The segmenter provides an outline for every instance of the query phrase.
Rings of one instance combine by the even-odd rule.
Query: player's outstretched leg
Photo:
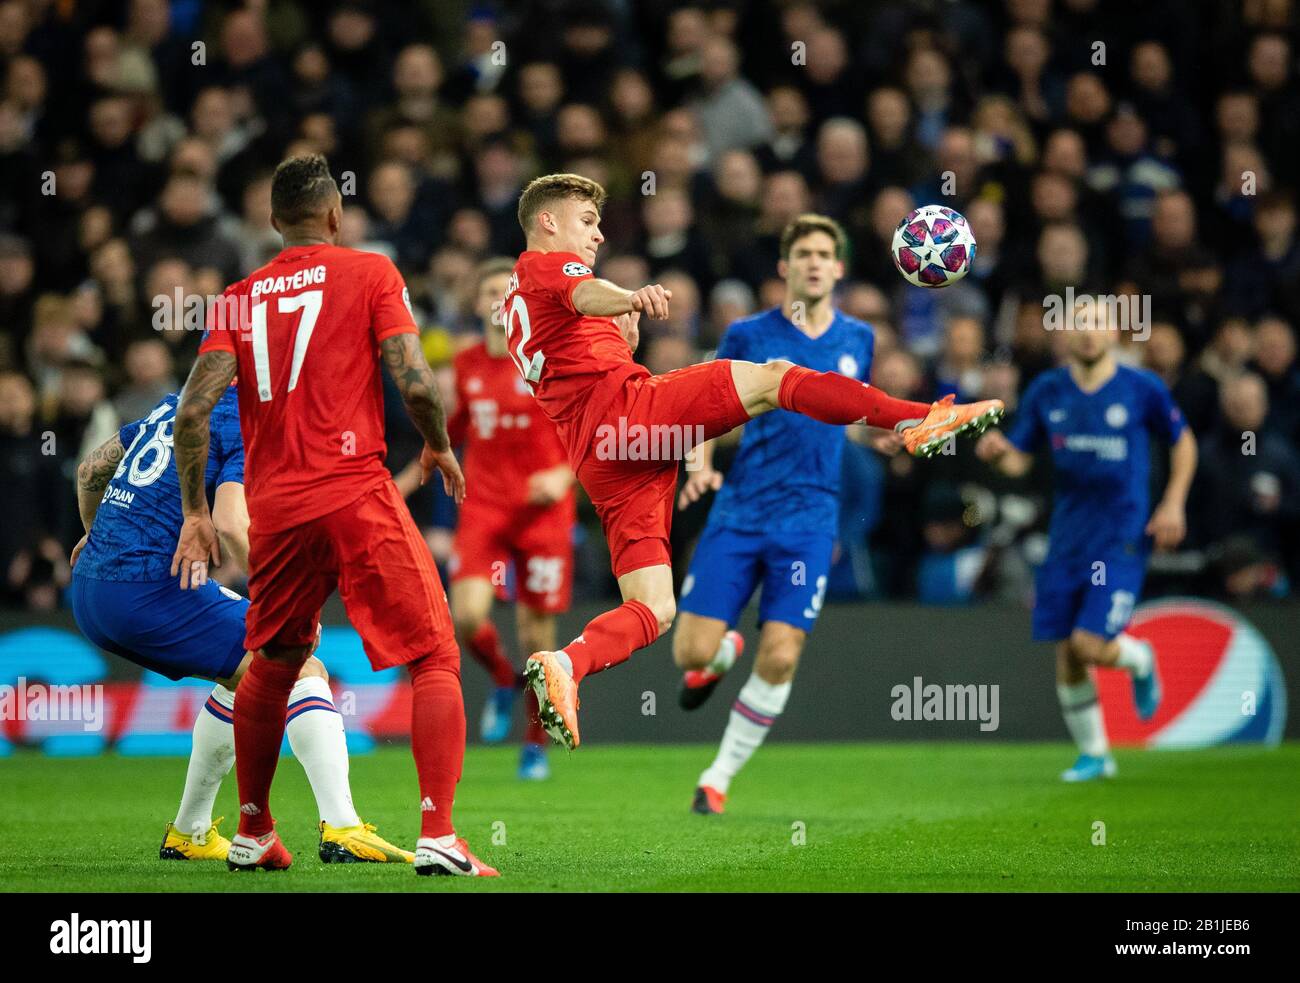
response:
[[[311,647],[256,653],[239,684],[234,713],[234,740],[241,815],[238,833],[233,838],[226,858],[230,870],[282,870],[290,867],[292,856],[276,834],[269,804],[269,795],[286,727],[286,705]]]
[[[222,819],[212,819],[212,809],[222,782],[234,764],[235,752],[233,729],[234,692],[218,682],[199,713],[193,727],[192,746],[182,797],[175,820],[167,825],[158,856],[164,860],[226,860],[231,841],[220,834],[217,828]]]
[[[725,674],[744,653],[744,637],[737,631],[727,630],[724,622],[682,613],[674,635],[674,656],[679,666],[701,661],[688,657],[697,653],[689,651],[698,647],[702,636],[706,644],[717,638],[716,634],[697,622],[707,622],[710,627],[715,623],[724,630],[704,665],[685,669],[679,692],[679,704],[683,709],[692,710],[702,706],[712,694]]]
[[[786,362],[755,363],[732,361],[733,380],[743,405],[751,415],[780,407],[824,422],[842,425],[860,423],[879,428],[894,429],[902,434],[907,451],[915,456],[927,457],[939,452],[950,438],[963,433],[978,434],[999,420],[1005,411],[1001,400],[987,400],[969,404],[956,404],[950,395],[930,404],[898,399],[874,387],[835,372],[818,372]]]
[[[543,781],[551,777],[546,748],[549,739],[540,722],[537,698],[532,688],[526,686],[524,692],[526,726],[519,761],[518,778],[525,781]],[[556,635],[556,619],[554,614],[532,609],[528,604],[520,603],[516,607],[518,635],[523,649],[530,652],[547,651],[554,649]]]
[[[498,872],[475,856],[464,839],[457,837],[452,820],[452,809],[455,789],[461,775],[465,748],[466,726],[458,662],[428,654],[408,664],[413,686],[411,738],[420,789],[421,828],[414,859],[415,872],[420,875],[497,876]]]
[[[1150,643],[1121,632],[1109,643],[1114,649],[1114,665],[1130,672],[1135,706],[1139,719],[1146,721],[1154,716],[1160,705],[1162,689],[1154,650]]]
[[[1068,782],[1079,782],[1114,776],[1117,772],[1115,761],[1111,755],[1104,721],[1094,681],[1086,664],[1076,656],[1069,641],[1059,643],[1057,651],[1057,692],[1066,725],[1080,752],[1073,765],[1061,774],[1061,780]]]

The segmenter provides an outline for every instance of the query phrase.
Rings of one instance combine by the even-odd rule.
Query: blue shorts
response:
[[[198,590],[182,590],[176,577],[157,582],[102,581],[74,575],[70,591],[73,616],[84,635],[96,646],[174,680],[195,676],[212,679],[227,678],[236,670],[244,655],[245,616],[249,601],[210,580]]]
[[[1146,557],[1108,557],[1098,562],[1056,560],[1049,555],[1036,574],[1036,596],[1032,619],[1032,634],[1035,641],[1052,641],[1066,639],[1076,627],[1109,639],[1120,633],[1127,625],[1139,598],[1145,575]]]
[[[708,524],[695,550],[678,605],[680,609],[699,616],[715,618],[733,627],[754,592],[762,584],[759,613],[760,625],[772,619],[811,632],[824,601],[835,538],[832,534],[776,531],[744,532]]]

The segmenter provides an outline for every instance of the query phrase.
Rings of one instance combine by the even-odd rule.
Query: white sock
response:
[[[1153,651],[1149,643],[1137,639],[1125,633],[1120,633],[1117,638],[1119,653],[1115,666],[1126,669],[1134,676],[1141,678],[1149,674],[1152,670],[1154,655]]]
[[[342,718],[335,708],[328,682],[317,675],[298,679],[291,691],[286,732],[292,752],[304,768],[316,799],[321,819],[334,827],[359,826],[360,820],[353,805],[349,782],[349,764]]]
[[[732,633],[728,631],[724,635],[712,660],[708,666],[707,671],[720,675],[728,671],[736,661],[737,649]]]
[[[214,687],[204,706],[200,709],[193,728],[192,745],[183,794],[174,824],[179,833],[203,837],[211,826],[212,809],[221,784],[234,763],[233,714],[234,693],[219,684]]]
[[[761,744],[775,720],[785,708],[793,683],[769,684],[756,674],[751,674],[735,701],[715,760],[700,776],[699,785],[707,785],[726,795],[730,782]]]
[[[1081,753],[1098,757],[1106,755],[1110,749],[1094,680],[1089,676],[1082,682],[1071,684],[1057,683],[1057,692],[1066,726]]]

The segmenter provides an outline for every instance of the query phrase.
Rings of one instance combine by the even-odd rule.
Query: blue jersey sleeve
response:
[[[1166,384],[1155,373],[1143,372],[1145,401],[1143,409],[1143,420],[1149,430],[1171,445],[1178,440],[1187,425]]]
[[[1043,438],[1045,433],[1042,421],[1041,406],[1044,388],[1044,379],[1040,377],[1033,382],[1026,391],[1006,432],[1007,439],[1020,451],[1030,453],[1036,450]]]
[[[718,347],[716,354],[717,359],[747,359],[744,350],[743,333],[732,324],[725,332]]]
[[[212,435],[217,465],[216,486],[228,482],[244,483],[244,449],[235,399],[232,394],[222,399],[222,404],[228,404],[228,408],[222,407],[225,411],[213,417]]]
[[[874,331],[869,328],[865,331],[864,348],[865,356],[863,360],[858,378],[863,382],[869,382],[874,356],[874,346],[875,338]]]

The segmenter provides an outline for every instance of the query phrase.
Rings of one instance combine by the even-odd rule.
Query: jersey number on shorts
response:
[[[545,359],[543,353],[539,350],[530,357],[525,354],[525,347],[531,336],[531,323],[528,311],[522,295],[515,293],[504,319],[504,327],[507,339],[508,350],[530,391],[534,392],[532,384],[540,379]],[[517,344],[511,344],[514,338],[516,325],[519,329],[519,336]]]
[[[297,384],[307,348],[322,307],[323,290],[312,290],[293,296],[277,298],[277,311],[281,314],[288,314],[299,310],[303,311],[295,335],[288,391],[292,392]],[[260,402],[272,400],[267,314],[269,300],[253,307],[251,317],[251,329],[255,375]]]
[[[144,487],[152,484],[159,479],[166,470],[172,456],[173,442],[172,428],[175,409],[166,405],[159,405],[140,426],[136,435],[114,473],[113,480],[120,479],[125,473],[130,484],[136,487]],[[148,440],[141,445],[141,441],[153,424],[157,424]]]
[[[563,581],[563,557],[539,557],[535,556],[528,558],[526,584],[527,590],[535,594],[549,594],[558,591]]]

